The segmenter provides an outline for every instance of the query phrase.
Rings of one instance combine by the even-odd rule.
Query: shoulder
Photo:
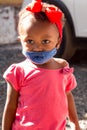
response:
[[[22,64],[23,66],[24,62],[19,62],[21,63],[16,63],[9,66],[7,70],[4,72],[3,77],[7,82],[11,84],[16,91],[17,91],[21,88],[18,86],[22,86],[19,84],[21,84],[23,79],[24,79],[24,70]]]
[[[58,65],[61,69],[62,68],[69,66],[69,64],[65,59],[59,58],[54,58],[54,60]]]
[[[16,74],[17,73],[23,69],[23,64],[24,66],[25,61],[23,61],[19,63],[15,63],[9,66],[4,73],[4,75],[8,75],[6,74],[10,75],[14,73]]]
[[[9,68],[19,69],[23,69],[25,67],[27,62],[26,61],[25,59],[24,61],[20,61],[22,62],[12,64]]]

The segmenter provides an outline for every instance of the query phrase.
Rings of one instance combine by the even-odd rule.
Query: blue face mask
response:
[[[43,64],[50,60],[55,54],[56,56],[57,50],[55,47],[54,49],[53,49],[50,51],[34,52],[27,51],[23,51],[23,55],[31,60],[33,63],[38,64]]]

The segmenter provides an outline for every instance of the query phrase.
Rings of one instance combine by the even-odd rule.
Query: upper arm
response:
[[[72,98],[72,93],[73,92],[69,91],[65,93],[67,94],[66,95],[69,100],[71,96]]]
[[[3,113],[2,124],[2,130],[11,130],[12,128],[12,124],[14,120],[17,107],[18,101],[18,93],[12,86],[8,81],[7,84],[7,96],[5,106]]]
[[[70,110],[73,109],[74,104],[75,106],[74,99],[74,98],[71,91],[67,92],[66,93],[68,104],[68,109]],[[72,110],[72,111],[73,111],[74,110]]]
[[[14,110],[17,106],[18,102],[18,94],[19,96],[18,91],[17,92],[14,88],[11,84],[12,83],[7,82],[7,92],[6,105],[8,105],[8,106],[13,108]]]

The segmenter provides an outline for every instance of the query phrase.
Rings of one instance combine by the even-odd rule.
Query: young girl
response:
[[[69,117],[71,121],[75,124],[75,130],[80,130],[78,122],[78,118],[76,112],[76,110],[72,94],[71,95],[71,90],[75,88],[76,86],[76,81],[73,74],[73,69],[68,67],[70,66],[68,64],[65,60],[57,58],[53,58],[53,57],[56,53],[58,48],[59,48],[62,38],[62,34],[63,20],[64,16],[60,9],[59,9],[53,5],[48,5],[50,4],[43,3],[39,0],[31,2],[25,9],[24,9],[20,12],[19,19],[18,30],[19,34],[19,38],[21,42],[23,50],[22,52],[26,58],[23,62],[11,65],[4,74],[4,78],[6,79],[7,83],[7,97],[3,115],[2,126],[2,130],[65,130],[66,128],[66,118]]]

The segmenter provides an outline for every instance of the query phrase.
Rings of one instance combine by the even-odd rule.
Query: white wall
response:
[[[28,4],[33,1],[31,0],[23,0],[23,3],[22,8],[23,8]]]
[[[0,7],[0,44],[12,43],[16,41],[17,39],[17,33],[15,27],[16,27],[15,18],[15,8],[13,7],[8,6],[6,7]]]
[[[13,6],[0,6],[0,45],[3,44],[13,43],[17,41],[17,36],[16,23],[15,14],[16,16],[15,11],[17,14],[17,8],[16,8]],[[33,0],[24,0],[22,5],[22,9],[23,8]]]

